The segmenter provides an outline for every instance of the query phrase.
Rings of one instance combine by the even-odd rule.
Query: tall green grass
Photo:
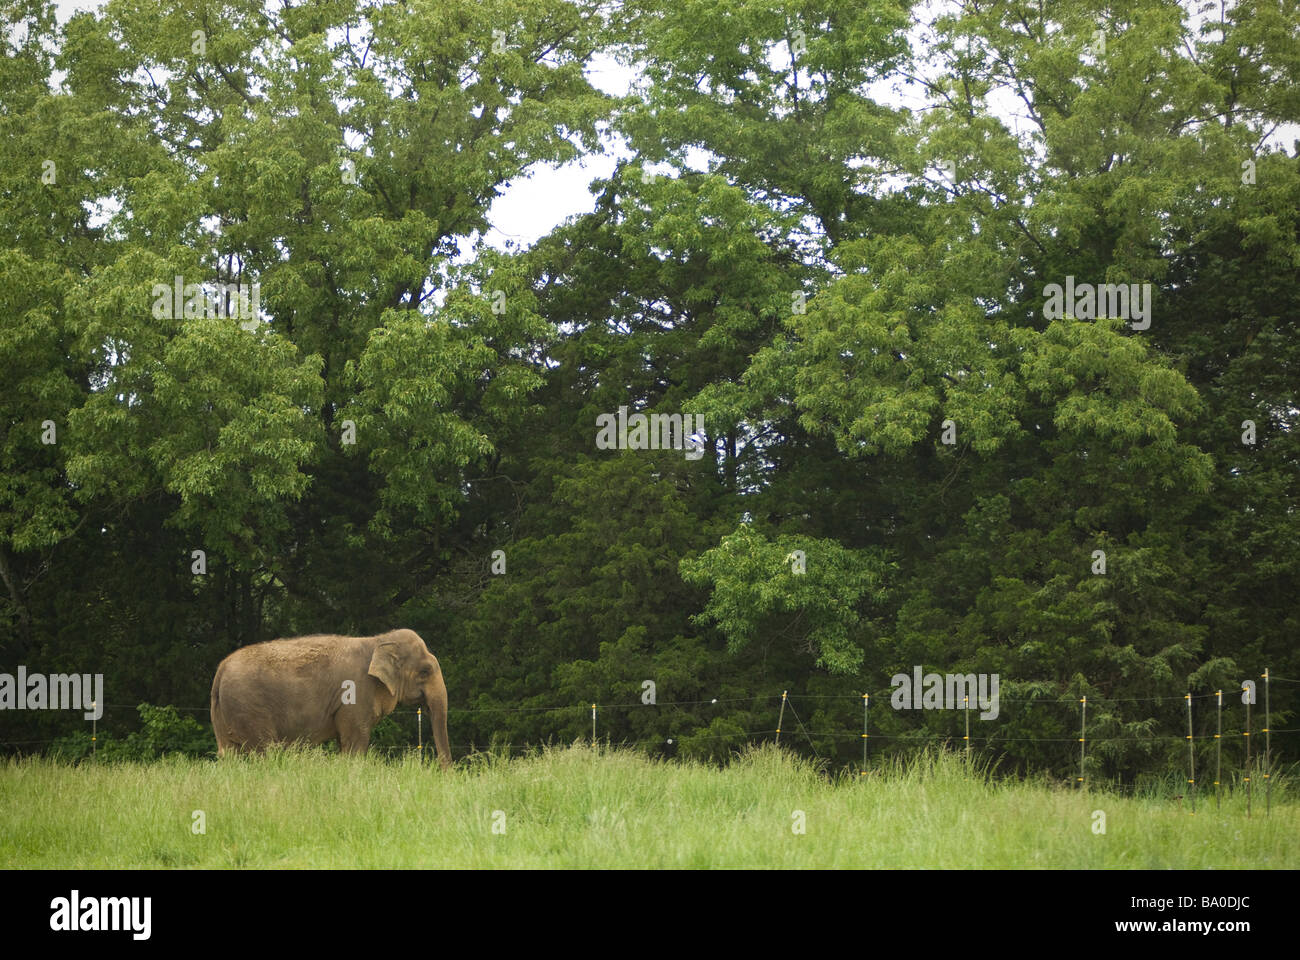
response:
[[[657,762],[635,752],[578,746],[543,750],[521,759],[478,753],[447,774],[411,758],[391,761],[293,749],[217,762],[171,759],[151,764],[85,763],[73,766],[33,758],[0,765],[0,866],[33,868],[138,867],[380,868],[385,867],[507,868],[512,867],[1222,868],[1300,867],[1300,806],[1276,793],[1267,819],[1258,790],[1250,820],[1240,790],[1226,793],[1221,811],[1204,795],[1194,816],[1175,800],[1072,790],[1033,781],[991,779],[953,754],[929,752],[861,777],[833,776],[770,745],[745,751],[724,769],[686,762]],[[1105,834],[1094,832],[1094,810],[1105,814]],[[194,833],[194,812],[202,810],[205,833]],[[801,810],[806,833],[793,832]]]

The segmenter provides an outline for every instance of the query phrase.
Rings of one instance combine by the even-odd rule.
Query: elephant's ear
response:
[[[369,665],[368,675],[378,678],[393,696],[399,696],[400,685],[400,669],[399,665],[400,655],[399,645],[395,641],[385,640],[378,644]]]

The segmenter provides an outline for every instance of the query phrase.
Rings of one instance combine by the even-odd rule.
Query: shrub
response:
[[[50,750],[51,755],[62,760],[79,761],[92,757],[103,760],[148,761],[173,754],[195,757],[214,755],[216,748],[215,739],[210,728],[188,715],[182,716],[175,707],[140,703],[137,708],[143,728],[127,735],[126,739],[117,739],[108,734],[101,735],[96,743],[92,743],[91,735],[83,730],[56,740]]]

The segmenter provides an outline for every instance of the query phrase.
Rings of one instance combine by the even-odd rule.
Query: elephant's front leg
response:
[[[340,746],[341,752],[346,754],[363,755],[368,752],[369,736],[351,736],[353,737],[340,736]]]
[[[342,708],[337,715],[338,738],[341,752],[347,754],[365,754],[368,749],[371,730],[371,725],[360,709],[354,706],[350,709],[346,707]]]

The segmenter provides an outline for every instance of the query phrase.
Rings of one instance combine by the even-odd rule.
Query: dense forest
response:
[[[781,743],[842,764],[861,761],[864,693],[869,693],[873,758],[964,735],[963,710],[891,710],[891,676],[922,670],[1000,677],[1000,716],[971,722],[975,747],[1010,770],[1078,771],[1081,698],[1087,697],[1088,775],[1125,781],[1183,769],[1190,692],[1196,740],[1212,751],[1216,690],[1224,690],[1225,762],[1241,767],[1244,679],[1300,677],[1300,281],[1300,7],[1295,0],[911,3],[893,0],[416,0],[409,3],[116,0],[61,21],[46,0],[4,0],[0,97],[0,669],[104,674],[103,741],[139,728],[136,704],[175,705],[202,727],[215,664],[239,646],[296,634],[417,630],[444,665],[454,750],[590,737],[596,702],[600,736],[665,755],[722,759],[745,742],[773,738],[787,690]],[[593,179],[591,207],[530,244],[486,245],[492,201],[537,167],[617,155],[612,175]],[[79,711],[0,714],[5,753],[90,737]],[[1274,760],[1295,758],[1296,683],[1271,685]],[[593,64],[621,63],[637,78],[623,97],[593,83]],[[395,714],[376,744],[414,742],[413,720]]]

